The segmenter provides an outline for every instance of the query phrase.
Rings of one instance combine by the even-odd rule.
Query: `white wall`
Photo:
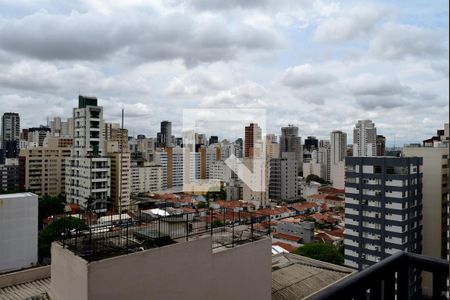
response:
[[[31,193],[21,193],[17,194],[0,195],[0,272],[5,271],[9,271],[29,267],[36,263],[38,259],[37,236],[38,238],[38,196]]]
[[[163,247],[88,263],[54,242],[52,249],[52,280],[50,293],[53,299],[96,299],[213,299],[217,300],[238,299],[264,299],[269,300],[271,296],[271,239],[267,238],[214,253],[211,248],[211,236],[192,241],[179,243]]]

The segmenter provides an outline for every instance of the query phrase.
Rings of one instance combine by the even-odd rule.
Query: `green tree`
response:
[[[89,229],[89,227],[85,224],[83,220],[77,218],[71,217],[63,217],[63,218],[56,220],[51,223],[39,233],[38,240],[38,248],[40,260],[45,257],[50,257],[50,251],[51,243],[64,237],[69,237],[72,235],[71,231],[74,230],[80,231]]]
[[[322,184],[326,184],[327,182],[326,180],[314,174],[311,174],[307,176],[305,180],[307,184],[308,183],[312,181],[318,182],[318,183]]]
[[[295,250],[293,253],[322,261],[331,263],[336,264],[343,264],[344,258],[337,247],[331,244],[309,243]]]
[[[205,196],[206,199],[208,203],[212,200],[212,201],[217,200],[226,200],[227,198],[226,191],[222,188],[221,187],[220,191],[208,191]]]
[[[196,206],[197,209],[204,208],[208,207],[207,206],[207,202],[198,202]]]
[[[216,219],[216,221],[215,219],[212,223],[212,227],[215,228],[224,226],[224,223],[221,221]]]
[[[64,199],[62,196],[54,197],[46,195],[39,198],[38,207],[39,224],[39,228],[42,228],[42,220],[50,216],[59,215],[64,213],[65,204],[66,204]]]

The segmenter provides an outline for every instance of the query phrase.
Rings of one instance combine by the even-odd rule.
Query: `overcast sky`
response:
[[[389,144],[419,141],[432,135],[448,121],[449,95],[448,0],[422,1],[374,1],[248,0],[91,0],[72,1],[2,0],[0,6],[0,112],[13,111],[21,113],[22,127],[45,124],[48,116],[70,117],[79,93],[97,96],[103,108],[106,121],[119,122],[122,105],[126,112],[126,126],[132,134],[156,135],[161,120],[172,120],[176,134],[181,130],[183,108],[266,108],[267,132],[279,134],[279,127],[289,124],[297,125],[302,136],[314,135],[320,138],[328,138],[331,130],[341,129],[348,132],[350,143],[353,124],[359,119],[373,119],[380,133],[388,137]],[[222,138],[243,134],[243,128],[219,124],[208,127]]]

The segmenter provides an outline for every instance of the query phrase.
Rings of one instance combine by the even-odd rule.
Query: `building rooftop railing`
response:
[[[395,299],[399,300],[414,299],[423,299],[419,284],[419,290],[415,292],[411,285],[412,270],[424,271],[432,273],[432,299],[445,299],[447,280],[449,276],[449,262],[445,260],[406,252],[398,252],[379,262],[324,289],[313,296],[309,300],[315,300],[338,299],[342,300],[353,299],[386,299]]]
[[[270,216],[256,212],[236,212],[230,209],[215,210],[209,209],[190,213],[174,214],[166,216],[155,216],[141,211],[131,217],[112,218],[103,217],[103,222],[86,226],[78,224],[67,231],[57,230],[59,235],[57,239],[63,246],[88,261],[94,261],[125,254],[192,240],[211,235],[213,250],[231,248],[237,245],[255,241],[270,235],[270,226],[264,226],[270,221]],[[61,224],[61,228],[68,228],[67,224]]]

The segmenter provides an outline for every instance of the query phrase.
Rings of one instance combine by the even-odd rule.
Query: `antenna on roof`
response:
[[[121,224],[122,206],[122,192],[123,172],[123,149],[124,145],[123,141],[124,129],[124,108],[122,103],[121,125],[121,132],[119,136],[120,158],[120,182],[119,187],[120,191],[119,196],[119,214],[120,222]]]

